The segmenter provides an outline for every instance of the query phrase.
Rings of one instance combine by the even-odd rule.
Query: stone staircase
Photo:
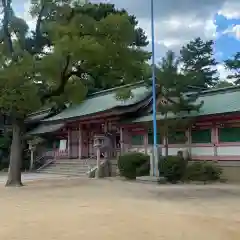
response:
[[[88,176],[88,173],[90,169],[96,166],[96,159],[92,158],[88,158],[90,159],[63,159],[55,161],[45,167],[38,169],[37,172],[41,173],[50,174],[54,174],[66,176]]]

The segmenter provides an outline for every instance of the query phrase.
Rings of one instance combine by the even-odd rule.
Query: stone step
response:
[[[43,174],[48,173],[48,174],[52,173],[60,175],[86,175],[89,173],[85,172],[79,172],[65,171],[58,171],[50,170],[46,170],[40,173],[45,173]]]
[[[69,168],[76,168],[81,167],[79,168],[83,167],[87,167],[90,165],[88,164],[52,164],[47,167],[54,167]],[[94,165],[96,165],[95,163]]]
[[[83,173],[67,172],[60,172],[52,171],[48,170],[50,171],[45,171],[40,173],[49,174],[55,175],[70,176],[87,176],[87,174],[85,172]]]
[[[52,168],[59,169],[57,168],[62,169],[84,169],[89,167],[89,165],[65,165],[57,164],[53,164],[46,167],[47,168]]]
[[[42,169],[41,172],[51,171],[58,172],[71,172],[84,173],[88,172],[88,169],[74,169],[68,168],[64,169],[54,168],[44,168],[46,169]]]
[[[38,171],[39,172],[49,174],[54,174],[70,176],[87,176],[88,170],[89,172],[89,167],[93,167],[96,166],[96,159],[89,158],[91,159],[64,159],[58,160],[55,162]],[[114,165],[116,160],[114,159],[109,161]]]
[[[43,173],[49,171],[59,172],[59,173],[63,172],[76,173],[74,172],[79,173],[87,173],[88,171],[88,169],[79,169],[75,170],[69,169],[53,169],[55,168],[47,169],[49,168],[42,170],[41,173]]]
[[[87,163],[87,159],[61,159],[63,160],[59,160],[51,164],[45,168],[42,169],[38,172],[49,174],[54,174],[70,176],[86,176],[88,171],[89,171],[89,165],[93,166],[96,165],[96,160],[92,159],[90,159]]]
[[[80,161],[58,161],[53,164],[64,165],[81,165],[92,164],[96,164],[96,160],[92,160],[88,161],[78,160]]]

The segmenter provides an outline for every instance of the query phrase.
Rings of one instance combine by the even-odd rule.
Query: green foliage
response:
[[[34,31],[30,33],[27,23],[22,19],[16,17],[13,11],[11,0],[2,0],[1,10],[3,18],[0,31],[0,111],[11,118],[13,125],[13,140],[14,146],[11,153],[14,164],[10,164],[9,178],[8,185],[21,185],[20,172],[21,154],[12,154],[21,151],[21,143],[24,132],[24,120],[27,114],[39,109],[43,104],[52,106],[72,103],[81,102],[89,92],[138,81],[144,78],[146,62],[151,55],[139,47],[147,44],[146,37],[142,29],[137,28],[137,20],[125,11],[115,9],[114,5],[106,4],[87,4],[83,5],[77,0],[31,0],[32,6],[31,13],[37,19]]]
[[[11,136],[7,134],[4,134],[4,135],[0,137],[0,170],[5,169],[7,169],[9,164],[9,154],[11,143]]]
[[[135,152],[137,153],[128,153],[123,155],[119,157],[118,162],[118,166],[120,173],[121,176],[123,176],[128,179],[136,179],[136,176],[143,175],[141,174],[145,175],[146,173],[146,169],[148,169],[148,164],[150,164],[150,159],[149,155],[143,154],[144,153],[139,153]]]
[[[121,88],[123,89],[119,89],[116,93],[116,99],[120,100],[118,101],[123,101],[129,99],[131,99],[133,96],[133,92],[132,94],[131,88]]]
[[[173,156],[161,157],[159,160],[159,168],[160,176],[163,176],[168,182],[173,183],[173,184],[178,182],[183,179],[184,175],[186,170],[187,162],[182,156],[178,155],[179,156]]]
[[[179,71],[180,63],[173,52],[169,51],[166,55],[161,61],[157,70],[157,83],[160,87],[159,91],[163,97],[169,104],[160,104],[159,109],[158,109],[163,115],[171,113],[176,115],[181,112],[189,112],[195,110],[199,110],[202,104],[195,104],[199,94],[186,94],[189,90],[190,85],[196,83],[181,73]]]
[[[4,135],[0,137],[0,149],[7,150],[11,149],[10,148],[11,142],[11,138],[8,134],[4,134]]]
[[[0,61],[1,66],[0,73],[0,108],[7,114],[19,118],[24,118],[28,113],[40,108],[43,103],[55,102],[59,104],[66,102],[81,102],[92,89],[103,89],[128,83],[138,81],[144,76],[145,62],[150,55],[138,47],[147,45],[146,37],[142,29],[137,28],[137,22],[134,16],[130,16],[125,10],[115,10],[114,4],[91,4],[83,5],[73,0],[32,0],[31,14],[38,19],[35,32],[29,35],[27,23],[22,19],[16,17],[11,7],[11,0],[3,9],[4,17],[0,50],[1,54]]]
[[[235,85],[231,82],[222,80],[223,81],[219,81],[214,87],[215,88],[222,88],[234,86]]]
[[[58,76],[62,73],[58,70],[66,66],[66,77],[70,75],[76,75],[87,87],[89,93],[114,87],[141,80],[145,74],[145,61],[149,59],[150,54],[139,48],[148,44],[146,35],[142,29],[137,27],[138,22],[135,17],[130,15],[124,10],[118,10],[111,4],[78,4],[77,1],[63,1],[66,3],[61,5],[61,1],[47,1],[33,0],[32,15],[38,18],[42,13],[41,22],[42,33],[40,39],[34,44],[40,44],[41,50],[46,43],[54,47],[54,56],[49,55],[46,63],[44,56],[43,67],[49,66],[45,77],[40,77],[43,79],[50,78],[57,79],[53,81],[50,87],[54,89],[58,89],[59,81],[56,77],[56,73]],[[56,61],[56,65],[53,69],[51,63]],[[46,84],[46,90],[50,86]],[[46,35],[47,39],[43,39]],[[34,47],[39,48],[39,46]]]
[[[214,43],[212,40],[204,41],[199,37],[189,42],[186,46],[183,46],[180,52],[180,60],[183,65],[182,70],[183,73],[189,80],[193,81],[191,85],[197,86],[201,88],[207,88],[216,85],[218,82],[219,78],[217,75],[217,69],[216,67],[217,63],[214,57],[214,51],[213,49]]]
[[[201,182],[215,181],[220,180],[222,172],[221,168],[215,163],[213,162],[204,161],[202,162],[196,162],[190,163],[187,167],[185,176],[185,180],[190,181],[203,181]]]
[[[234,80],[236,84],[239,84],[240,82],[240,52],[238,52],[234,55],[233,59],[229,59],[225,61],[226,68],[234,73],[232,75],[231,73],[228,77],[228,79],[230,79]]]
[[[140,177],[141,176],[149,176],[150,170],[150,157],[148,156],[146,156],[147,160],[142,165],[136,169],[136,176]]]
[[[160,102],[158,107],[158,111],[165,116],[160,126],[159,125],[161,134],[166,138],[164,139],[174,138],[176,130],[185,130],[190,124],[189,119],[181,117],[182,112],[185,114],[191,111],[198,111],[202,105],[202,103],[195,103],[198,97],[198,93],[186,94],[189,90],[189,86],[194,85],[193,80],[187,77],[180,72],[179,73],[180,64],[179,60],[172,51],[169,51],[159,64],[157,71],[157,83],[159,87],[159,93],[162,97],[165,102]]]

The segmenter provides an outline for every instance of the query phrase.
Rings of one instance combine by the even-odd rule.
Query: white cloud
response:
[[[228,35],[233,36],[240,41],[240,24],[238,25],[233,25],[226,29],[223,33],[223,34],[227,34]]]
[[[214,16],[218,12],[229,18],[238,17],[240,16],[240,0],[203,0],[199,1],[189,0],[154,0],[155,28],[155,36],[156,56],[159,60],[170,47],[173,51],[178,51],[182,45],[196,37],[200,37],[204,39],[216,39],[218,36],[216,30],[216,25],[214,21]],[[146,31],[149,39],[151,39],[150,8],[150,0],[90,0],[91,2],[96,3],[102,2],[113,3],[119,8],[125,8],[130,14],[134,14],[139,21],[139,25]],[[30,7],[30,0],[25,0],[25,12],[24,16],[32,28],[36,22],[31,19],[27,9]],[[235,36],[239,37],[238,27],[235,32]]]
[[[218,13],[224,16],[228,19],[236,19],[240,18],[240,1],[238,0],[230,0],[226,1],[221,9]]]
[[[155,43],[162,47],[165,51],[155,51],[158,58],[164,55],[167,50],[171,49],[178,52],[182,45],[199,36],[204,39],[217,39],[216,25],[214,21],[214,16],[223,5],[226,0],[204,0],[200,1],[184,0],[154,0],[155,30]],[[149,38],[151,38],[150,12],[150,0],[109,0],[109,2],[116,4],[117,7],[126,9],[130,13],[135,15],[139,21],[139,25],[145,30]],[[101,0],[91,0],[98,3]]]
[[[29,0],[25,0],[24,6],[24,10],[23,17],[27,22],[29,26],[30,29],[33,29],[34,28],[36,23],[36,19],[33,19],[32,16],[31,17],[29,10],[30,12],[31,1]]]
[[[227,76],[232,74],[233,73],[229,70],[225,68],[224,64],[221,63],[217,65],[217,69],[219,73],[220,80],[226,80],[231,81],[226,78],[228,77]],[[235,80],[233,79],[230,80],[233,81]]]

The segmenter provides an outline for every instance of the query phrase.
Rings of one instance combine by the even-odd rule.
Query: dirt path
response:
[[[1,211],[0,218],[1,225],[0,230],[0,239],[9,240],[71,240],[91,240],[95,239],[102,240],[145,240],[150,239],[182,240],[240,240],[240,189],[236,187],[201,186],[177,187],[160,186],[113,181],[104,181],[76,179],[74,180],[53,180],[32,182],[22,189],[7,189],[0,186],[0,207]]]

